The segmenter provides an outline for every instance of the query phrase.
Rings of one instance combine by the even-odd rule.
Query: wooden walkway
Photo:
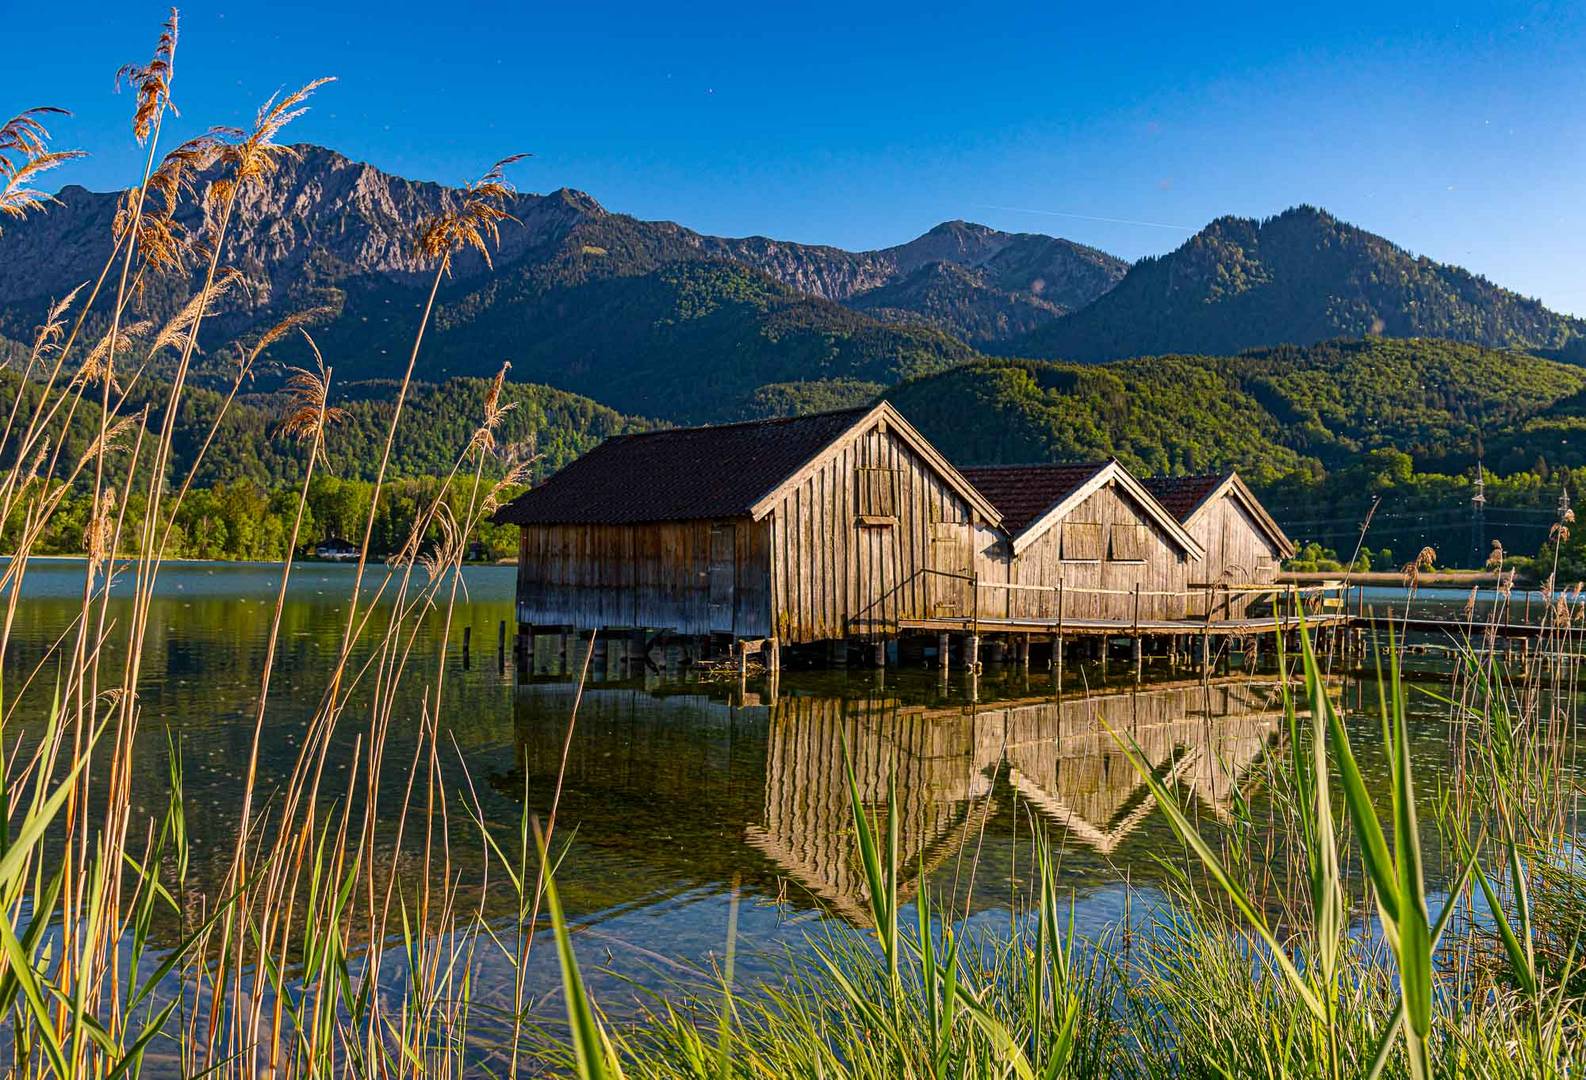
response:
[[[905,630],[991,634],[1018,634],[1048,636],[1079,636],[1129,637],[1138,635],[1243,636],[1298,629],[1302,622],[1300,616],[1285,615],[1227,619],[1172,619],[1152,620],[1065,619],[1059,620],[1005,618],[937,618],[900,620],[899,627]],[[1302,623],[1309,628],[1349,625],[1353,617],[1341,612],[1306,614]]]
[[[1549,632],[1568,633],[1573,629],[1555,624],[1470,622],[1455,613],[1447,617],[1385,615],[1375,619],[1355,617],[1353,624],[1368,627],[1375,625],[1380,631],[1391,627],[1395,632],[1440,633],[1451,632],[1474,639],[1491,635],[1500,638],[1535,638]]]

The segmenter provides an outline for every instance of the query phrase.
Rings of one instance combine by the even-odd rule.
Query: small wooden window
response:
[[[899,470],[879,467],[862,467],[857,470],[857,516],[860,524],[868,526],[885,526],[896,524],[899,482]]]
[[[1069,521],[1062,524],[1061,547],[1061,559],[1065,561],[1076,561],[1097,562],[1103,558],[1105,532],[1101,523]]]
[[[1113,524],[1111,528],[1111,560],[1123,562],[1142,562],[1146,560],[1149,547],[1148,529],[1142,524]]]

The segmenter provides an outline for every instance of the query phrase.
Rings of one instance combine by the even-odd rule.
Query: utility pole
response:
[[[1478,457],[1471,501],[1472,514],[1471,521],[1471,542],[1472,566],[1481,567],[1486,563],[1486,541],[1484,517],[1486,502],[1483,465],[1480,457]]]

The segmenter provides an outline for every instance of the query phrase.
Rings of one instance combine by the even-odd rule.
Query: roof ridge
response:
[[[768,417],[724,423],[700,424],[683,427],[666,427],[637,432],[631,432],[609,438],[605,442],[669,435],[675,435],[708,431],[713,432],[743,427],[784,425],[799,422],[833,418],[848,415],[859,416],[867,414],[877,406],[868,405],[781,417]]]
[[[1140,478],[1145,481],[1178,481],[1201,480],[1221,480],[1235,474],[1237,470],[1231,468],[1225,470],[1177,474],[1156,473]]]
[[[1074,461],[1021,463],[963,466],[959,467],[959,472],[980,471],[999,469],[1035,469],[1080,468],[1084,467],[1099,469],[1112,464],[1116,459],[1108,458],[1106,459],[1078,460]]]

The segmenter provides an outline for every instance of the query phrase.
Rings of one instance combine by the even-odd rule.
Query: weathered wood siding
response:
[[[935,578],[928,570],[946,570],[962,559],[958,573],[969,574],[971,510],[966,501],[902,440],[879,424],[848,442],[839,452],[809,472],[780,499],[769,515],[772,623],[774,635],[784,642],[799,643],[861,635],[894,633],[899,618],[923,618],[954,598],[953,578]],[[876,493],[892,486],[891,514],[877,514]]]
[[[1191,580],[1199,582],[1242,584],[1272,584],[1282,557],[1278,547],[1258,525],[1241,503],[1231,495],[1224,495],[1202,510],[1190,524],[1188,530],[1208,551],[1204,563],[1191,573]],[[1227,602],[1217,599],[1218,614],[1226,610],[1228,617],[1241,617],[1250,605],[1267,599],[1254,594],[1235,593],[1228,594]]]
[[[1010,556],[1011,542],[983,546],[976,560],[982,581],[1053,587],[1063,582],[1062,613],[1064,620],[1095,619],[1130,621],[1135,617],[1135,586],[1141,590],[1138,613],[1141,619],[1178,619],[1201,609],[1196,599],[1179,596],[1151,596],[1152,592],[1182,594],[1197,576],[1197,566],[1118,484],[1109,484],[1090,495],[1016,557]],[[980,586],[980,617],[1057,620],[1059,599],[1055,592],[990,587]],[[1143,559],[1119,559],[1114,553],[1126,553],[1131,537]],[[1096,558],[1065,558],[1082,542]]]
[[[668,629],[680,634],[728,633],[741,637],[761,637],[769,634],[768,524],[739,519],[726,521],[692,521],[634,525],[535,525],[521,529],[518,587],[519,622],[590,629],[613,627]]]

